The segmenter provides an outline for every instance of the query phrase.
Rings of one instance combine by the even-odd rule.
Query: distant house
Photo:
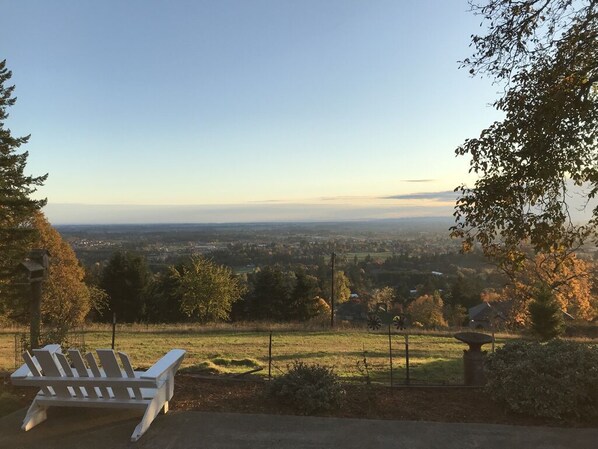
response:
[[[484,302],[468,309],[469,321],[469,327],[477,329],[489,329],[497,325],[497,322],[502,323],[506,321],[507,312],[512,305],[512,301],[503,301],[499,302]]]

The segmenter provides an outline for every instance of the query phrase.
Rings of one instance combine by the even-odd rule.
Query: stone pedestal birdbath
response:
[[[464,362],[464,371],[465,385],[483,385],[485,382],[484,367],[484,360],[487,352],[481,350],[482,345],[487,344],[492,342],[492,337],[486,334],[474,332],[463,332],[453,335],[456,339],[465,343],[469,346],[469,350],[464,350],[463,358]]]

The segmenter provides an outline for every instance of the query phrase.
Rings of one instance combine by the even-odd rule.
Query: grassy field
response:
[[[382,252],[360,252],[346,253],[345,255],[348,261],[353,261],[356,256],[358,261],[363,261],[368,257],[366,256],[370,256],[375,260],[379,260],[384,261],[393,255],[393,252],[387,251]]]
[[[221,325],[202,327],[195,325],[149,326],[139,325],[117,325],[115,348],[129,355],[135,367],[146,368],[171,348],[181,348],[188,351],[182,368],[205,370],[201,372],[241,373],[259,367],[265,368],[258,374],[267,376],[268,362],[269,331],[273,332],[272,345],[273,375],[278,375],[286,370],[287,365],[296,360],[333,366],[338,374],[347,379],[358,379],[364,377],[357,364],[366,357],[372,381],[389,382],[390,374],[388,333],[371,333],[361,329],[307,329],[301,326],[263,325],[252,324],[243,326]],[[463,382],[462,355],[465,345],[455,340],[448,331],[444,334],[422,334],[409,336],[410,362],[410,378],[415,382],[459,384]],[[392,337],[393,353],[393,376],[397,384],[405,380],[405,336],[394,332]],[[14,330],[5,330],[0,333],[0,371],[10,371],[14,369]],[[84,341],[87,349],[111,347],[111,327],[97,325],[84,331]],[[497,344],[501,344],[508,335],[497,339]]]

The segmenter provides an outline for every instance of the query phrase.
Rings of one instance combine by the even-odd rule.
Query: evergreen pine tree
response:
[[[287,319],[294,320],[304,321],[314,317],[319,313],[318,290],[318,279],[314,276],[309,275],[301,268],[295,272],[295,283],[290,296],[290,301]]]
[[[546,341],[558,336],[562,333],[564,328],[563,313],[551,289],[547,285],[543,285],[537,289],[535,297],[529,304],[528,309],[530,314],[531,328],[534,333],[538,336],[541,341]]]
[[[5,85],[10,79],[13,73],[6,68],[6,60],[0,62],[0,315],[7,312],[7,303],[11,300],[15,300],[15,288],[13,280],[19,264],[27,254],[35,234],[32,223],[35,213],[45,205],[46,200],[35,200],[30,197],[36,190],[36,186],[42,186],[48,174],[37,177],[27,176],[24,172],[28,155],[27,151],[18,153],[19,148],[28,142],[30,136],[20,137],[12,136],[10,129],[5,126],[5,121],[8,117],[7,109],[15,104],[16,99],[13,95],[14,87]]]
[[[126,252],[118,252],[113,255],[104,269],[101,276],[100,286],[107,294],[109,298],[109,307],[103,311],[103,319],[111,320],[114,311],[119,322],[137,322],[145,319],[146,291],[149,287],[151,277],[151,273],[144,258],[138,255]]]

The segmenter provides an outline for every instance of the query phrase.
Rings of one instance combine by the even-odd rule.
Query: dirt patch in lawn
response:
[[[319,416],[328,416],[354,418],[452,422],[486,423],[520,425],[560,425],[557,423],[508,413],[500,406],[491,401],[481,389],[446,387],[389,388],[384,386],[359,384],[345,384],[346,402],[340,410],[320,414]],[[177,375],[175,383],[175,393],[170,405],[170,410],[184,410],[271,414],[294,414],[294,409],[278,404],[275,400],[268,397],[268,383],[260,379],[242,381],[221,376],[209,376]],[[0,385],[0,416],[29,405],[38,389],[11,386],[6,378]],[[569,427],[592,427],[596,424],[581,422],[567,425]]]

